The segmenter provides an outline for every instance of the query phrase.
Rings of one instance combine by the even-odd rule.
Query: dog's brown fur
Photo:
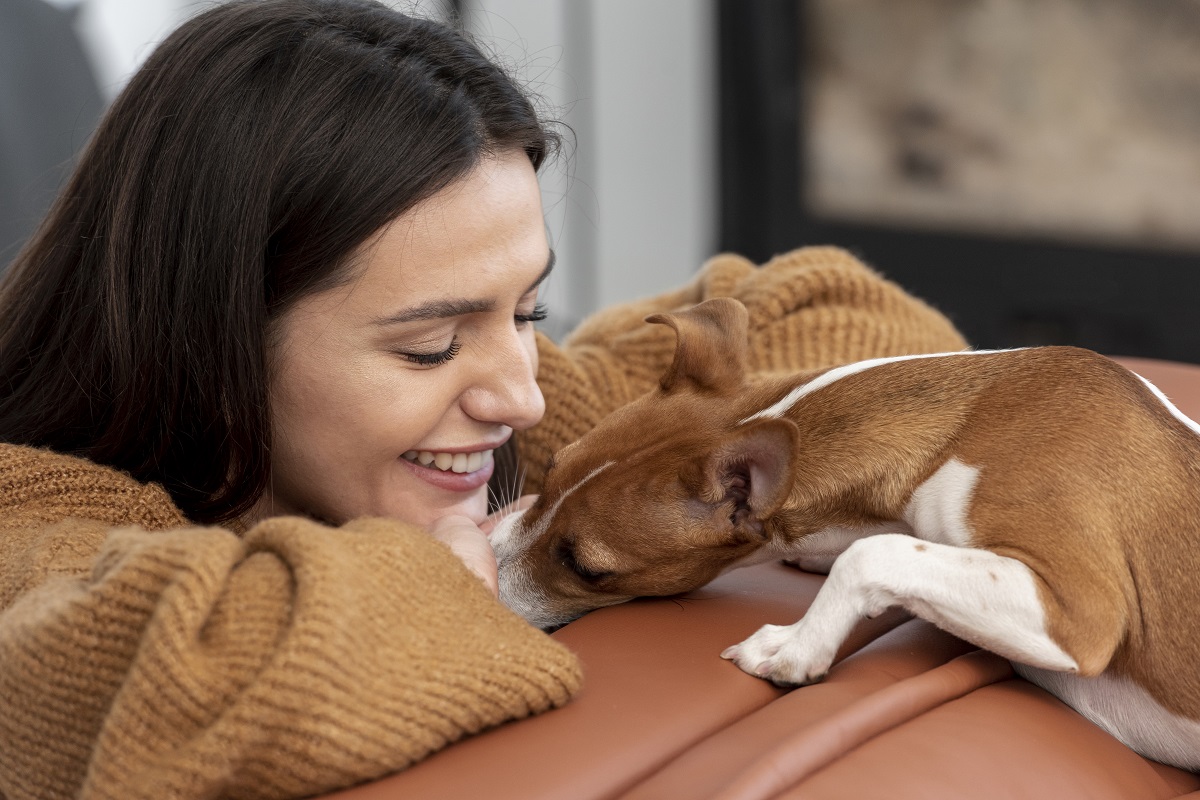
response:
[[[1172,713],[1200,721],[1200,621],[1200,439],[1135,376],[1108,359],[1082,349],[1055,347],[897,361],[856,373],[803,397],[779,417],[747,420],[822,373],[746,381],[744,366],[747,321],[745,310],[733,300],[716,300],[678,314],[651,316],[647,321],[670,325],[679,334],[675,360],[659,389],[611,415],[586,436],[557,454],[538,503],[526,511],[500,556],[502,590],[540,597],[532,622],[549,626],[636,596],[677,594],[698,587],[732,566],[785,556],[808,535],[831,526],[866,527],[898,519],[916,488],[952,457],[981,470],[969,508],[970,546],[1022,561],[1036,574],[1049,636],[1090,676],[1109,670],[1128,677]]]

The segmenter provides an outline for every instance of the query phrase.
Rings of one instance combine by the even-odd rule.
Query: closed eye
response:
[[[530,313],[518,313],[514,315],[514,320],[518,327],[522,327],[527,324],[543,321],[547,318],[548,313],[545,304],[538,303]]]
[[[455,336],[446,350],[433,353],[403,352],[397,352],[401,357],[415,364],[423,366],[437,366],[447,363],[457,355],[461,348],[461,342]]]
[[[563,542],[559,547],[558,554],[559,560],[562,564],[585,582],[590,584],[594,584],[612,576],[614,573],[610,571],[593,570],[582,564],[577,559],[573,543]]]

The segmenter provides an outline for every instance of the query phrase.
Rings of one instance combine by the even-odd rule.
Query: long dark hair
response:
[[[79,455],[161,484],[190,519],[201,522],[229,521],[250,509],[267,486],[270,454],[267,351],[272,323],[299,298],[346,280],[350,253],[392,219],[468,173],[486,153],[520,147],[537,169],[558,141],[518,86],[461,34],[440,23],[406,16],[368,0],[239,0],[194,17],[157,48],[104,117],[63,192],[0,286],[0,440]]]

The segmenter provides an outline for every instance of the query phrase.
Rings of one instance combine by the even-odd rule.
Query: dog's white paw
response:
[[[836,654],[836,646],[824,645],[817,641],[803,619],[791,626],[766,625],[746,640],[725,650],[720,656],[732,661],[745,672],[783,686],[803,685],[821,680],[828,671]]]

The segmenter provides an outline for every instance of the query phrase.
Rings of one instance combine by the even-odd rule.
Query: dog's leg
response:
[[[839,647],[861,617],[876,615],[898,604],[913,614],[979,646],[1016,661],[1051,670],[1077,671],[1077,664],[1046,632],[1045,612],[1038,595],[1035,576],[1023,562],[984,550],[933,543],[898,534],[883,534],[853,542],[836,562],[805,617],[791,626],[767,625],[743,642],[721,653],[747,672],[783,684],[802,684],[821,679],[830,667]]]
[[[787,564],[809,572],[824,574],[828,574],[836,560],[852,543],[867,537],[887,533],[913,534],[912,528],[904,521],[894,521],[866,527],[856,527],[834,526],[817,531],[801,539],[783,560]]]

